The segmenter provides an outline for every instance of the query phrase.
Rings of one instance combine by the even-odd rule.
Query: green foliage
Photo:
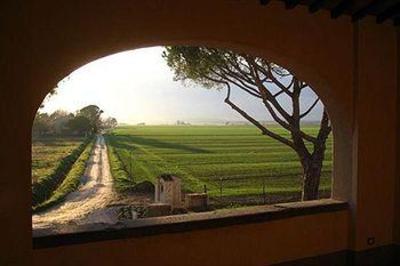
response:
[[[183,80],[181,81],[190,80],[199,83],[208,88],[215,87],[219,87],[218,82],[212,80],[212,78],[216,80],[220,80],[220,78],[214,75],[213,71],[215,67],[223,63],[223,54],[227,51],[202,47],[180,46],[166,46],[162,56],[166,61],[168,66],[175,72],[175,80]]]
[[[109,117],[103,121],[102,124],[102,128],[107,129],[113,129],[113,128],[117,127],[118,123],[116,119],[111,117]]]
[[[65,111],[57,110],[50,114],[44,113],[37,113],[34,120],[32,130],[32,136],[37,137],[47,136],[74,135],[68,127],[68,122],[75,117],[74,115]]]
[[[71,168],[75,162],[80,156],[90,142],[92,138],[88,138],[76,148],[63,158],[59,160],[53,171],[49,174],[44,176],[39,177],[37,181],[32,184],[32,206],[37,206],[51,197],[53,193],[66,177],[66,175],[70,172]]]
[[[50,197],[45,201],[33,207],[33,212],[37,212],[42,211],[57,204],[63,200],[70,193],[74,191],[79,187],[81,178],[84,173],[94,145],[94,139],[92,138],[91,140],[84,143],[85,145],[83,151],[79,156],[68,172],[61,184],[52,192]]]
[[[200,84],[208,88],[220,88],[227,83],[234,83],[235,80],[242,84],[247,84],[247,86],[253,83],[254,78],[250,70],[253,66],[248,62],[251,61],[257,64],[258,70],[270,70],[278,77],[292,76],[287,70],[273,63],[257,57],[253,57],[247,54],[239,53],[225,49],[193,46],[167,46],[163,52],[162,57],[166,60],[167,64],[174,72],[175,76],[175,80],[190,81]],[[271,78],[267,81],[271,82]]]
[[[185,191],[202,192],[205,184],[211,196],[219,195],[220,178],[223,178],[223,196],[260,194],[262,190],[262,183],[265,178],[267,193],[301,192],[301,176],[303,171],[296,153],[289,147],[260,134],[257,129],[251,126],[151,126],[120,127],[114,130],[107,138],[109,148],[118,153],[121,164],[120,168],[124,170],[124,176],[133,176],[136,182],[150,181],[154,183],[156,177],[164,173],[171,173],[175,174],[183,179],[183,187]],[[328,149],[326,153],[320,189],[325,191],[330,190],[332,165],[332,137],[327,142]],[[317,134],[319,128],[315,126],[307,126],[303,129],[312,135]],[[289,134],[277,126],[272,129],[282,135]],[[130,166],[132,159],[131,154],[133,154],[132,171]],[[124,185],[129,186],[128,182]]]
[[[44,135],[45,134],[50,131],[51,126],[51,122],[48,114],[46,113],[40,113],[38,112],[35,116],[34,122],[32,128],[32,134],[36,136]]]
[[[119,155],[112,144],[114,140],[110,135],[105,135],[105,140],[107,144],[107,148],[110,170],[114,180],[114,186],[117,192],[126,192],[134,187],[135,183],[132,179],[127,171],[125,166],[122,162]]]
[[[58,137],[46,137],[44,138],[36,138],[32,139],[32,183],[36,182],[40,178],[47,176],[52,175],[58,166],[60,161],[70,154],[73,150],[77,148],[84,142],[84,138],[78,137],[66,137],[62,138]]]
[[[88,105],[78,111],[77,116],[81,116],[87,119],[89,127],[90,132],[93,133],[97,133],[101,127],[101,121],[100,117],[103,112],[98,106],[94,105]]]
[[[109,117],[103,120],[100,116],[104,113],[97,105],[89,105],[77,111],[76,114],[60,110],[58,110],[50,114],[38,112],[35,117],[32,128],[32,137],[67,136],[84,136],[99,132],[102,129],[110,129],[116,127],[118,123],[115,118]]]
[[[90,120],[86,117],[79,115],[70,119],[67,123],[67,127],[73,132],[75,132],[80,135],[83,135],[92,130],[90,124]]]

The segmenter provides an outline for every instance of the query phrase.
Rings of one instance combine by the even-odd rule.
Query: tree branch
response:
[[[271,131],[264,126],[255,119],[248,114],[239,107],[232,102],[230,101],[230,97],[231,89],[229,83],[226,83],[227,89],[227,95],[225,99],[225,103],[227,103],[232,109],[236,111],[241,115],[247,120],[260,129],[263,135],[266,135],[290,147],[296,150],[296,148],[294,144],[289,140]]]
[[[290,115],[286,112],[286,111],[280,104],[277,100],[271,93],[263,84],[261,81],[256,68],[256,63],[252,61],[254,61],[255,60],[249,58],[248,60],[248,64],[254,68],[252,69],[251,70],[251,74],[256,83],[257,86],[263,99],[264,105],[268,102],[270,102],[283,118],[289,123],[291,119]]]
[[[245,91],[251,95],[258,98],[262,98],[258,91],[251,87],[247,85],[247,86],[240,81],[240,79],[237,79],[233,80],[226,75],[228,74],[222,74],[212,70],[211,69],[212,73],[213,73],[222,79],[224,79],[235,85],[241,89]],[[241,82],[240,83],[240,84],[236,82],[237,81]],[[224,83],[223,81],[222,83]]]
[[[317,138],[318,141],[324,144],[326,139],[330,133],[332,129],[330,123],[329,117],[325,107],[324,108],[323,114],[321,119],[320,128]]]
[[[289,89],[291,85],[290,83],[288,87],[287,87],[278,80],[273,74],[271,70],[271,66],[267,62],[268,68],[267,66],[267,70],[263,67],[257,64],[256,63],[256,68],[262,73],[267,77],[276,85],[288,95],[291,96],[292,93],[291,93]]]
[[[274,94],[273,95],[274,99],[275,98],[281,94],[285,92],[282,90],[280,90],[280,91]]]
[[[290,124],[291,126],[291,130],[293,134],[293,136],[300,137],[303,139],[312,143],[316,143],[316,138],[312,136],[307,134],[303,131],[301,130],[300,123],[300,102],[301,86],[301,82],[294,78],[293,85],[293,90],[291,98],[292,102],[292,107],[293,111],[292,116],[292,120]]]
[[[320,99],[318,97],[309,108],[304,113],[300,115],[300,119],[301,119],[307,116],[313,109],[317,104],[318,103]]]

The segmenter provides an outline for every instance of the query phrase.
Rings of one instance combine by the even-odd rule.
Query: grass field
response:
[[[61,138],[51,137],[46,138],[34,139],[32,141],[32,182],[36,181],[41,177],[47,176],[52,173],[57,166],[60,160],[69,154],[83,142],[85,138],[65,137]]]
[[[94,138],[92,141],[88,141],[83,144],[83,150],[77,158],[66,175],[63,181],[59,185],[52,193],[50,198],[36,206],[33,209],[34,212],[46,209],[50,207],[55,205],[63,200],[70,193],[76,190],[79,186],[81,182],[81,177],[84,173],[93,148],[94,142]]]
[[[146,180],[154,182],[155,178],[162,173],[172,173],[182,178],[185,191],[202,192],[205,184],[211,196],[231,196],[256,195],[262,193],[264,181],[267,193],[284,193],[299,192],[301,188],[301,174],[302,170],[295,153],[289,148],[268,137],[260,135],[259,131],[251,126],[132,126],[130,127],[119,127],[106,137],[108,143],[117,153],[125,168],[136,183]],[[332,162],[332,138],[329,138],[320,189],[325,191],[330,190]],[[318,128],[311,126],[307,126],[304,130],[316,135]],[[282,129],[275,127],[273,131],[286,134]]]

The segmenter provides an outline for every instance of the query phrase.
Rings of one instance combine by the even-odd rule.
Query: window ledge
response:
[[[256,223],[305,215],[344,210],[348,208],[348,203],[331,199],[323,199],[314,201],[285,203],[279,204],[248,207],[233,209],[224,209],[207,212],[178,215],[138,219],[139,220],[121,222],[114,225],[101,224],[81,225],[64,225],[61,231],[57,230],[57,234],[49,229],[43,230],[38,229],[33,231],[33,248],[36,249],[91,242],[118,239],[122,239],[166,233],[184,232],[194,230],[207,229],[240,224]]]

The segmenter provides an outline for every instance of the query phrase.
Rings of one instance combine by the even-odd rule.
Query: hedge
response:
[[[73,165],[88,145],[93,139],[93,137],[88,138],[68,155],[61,160],[53,172],[47,176],[41,177],[35,182],[32,185],[32,206],[34,207],[40,204],[49,199],[57,188],[63,181]]]
[[[42,211],[59,203],[64,200],[66,196],[70,193],[74,191],[78,188],[80,184],[81,178],[84,174],[87,166],[87,163],[92,153],[93,148],[95,140],[93,138],[86,146],[86,147],[72,166],[70,170],[62,182],[55,190],[51,195],[49,199],[41,203],[33,208],[33,212],[37,212]]]
[[[117,152],[110,142],[110,138],[106,135],[105,138],[107,146],[108,156],[110,166],[110,170],[113,177],[114,183],[114,187],[117,192],[126,192],[132,189],[135,184],[130,177],[123,164],[119,157],[118,153]]]

